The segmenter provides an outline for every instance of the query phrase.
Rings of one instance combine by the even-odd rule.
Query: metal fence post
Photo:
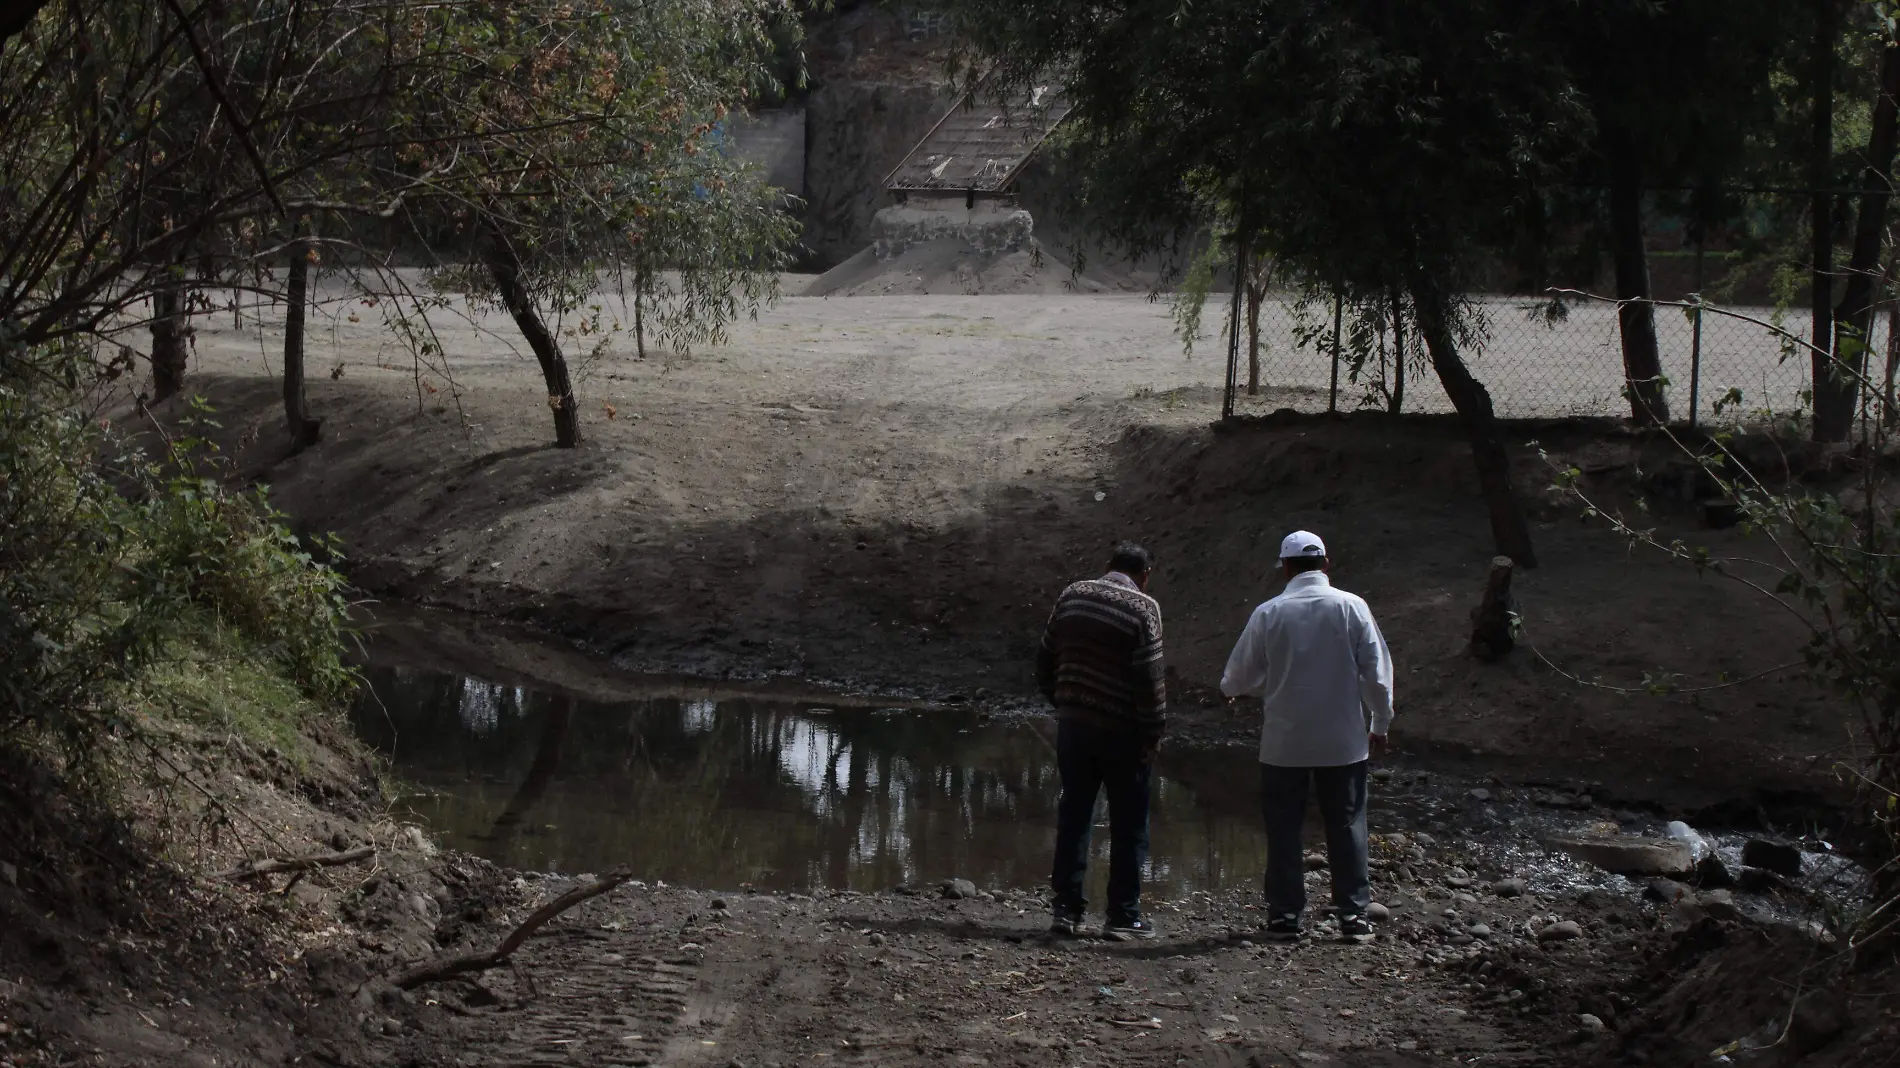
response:
[[[1343,296],[1335,291],[1334,328],[1331,349],[1331,369],[1328,413],[1337,413],[1337,404],[1340,356],[1341,352],[1341,334],[1343,311]]]
[[[1705,242],[1702,227],[1698,226],[1696,233],[1694,280],[1697,304],[1693,314],[1692,329],[1691,373],[1688,424],[1691,430],[1698,426],[1703,314],[1701,303],[1704,284],[1704,260]]]

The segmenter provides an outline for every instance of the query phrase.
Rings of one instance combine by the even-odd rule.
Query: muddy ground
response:
[[[578,451],[554,450],[540,376],[496,316],[434,317],[453,375],[411,365],[366,305],[335,305],[312,353],[311,404],[326,418],[324,443],[302,456],[286,457],[273,377],[275,327],[218,315],[199,318],[193,384],[218,405],[238,474],[264,483],[303,528],[340,534],[354,579],[378,596],[524,620],[641,670],[790,677],[1004,707],[1033,707],[1032,652],[1050,600],[1066,581],[1097,572],[1112,540],[1136,537],[1159,552],[1177,737],[1249,740],[1255,715],[1217,698],[1219,668],[1251,606],[1276,592],[1273,547],[1295,526],[1319,531],[1334,549],[1337,582],[1369,598],[1399,663],[1399,747],[1507,777],[1595,782],[1618,796],[1685,809],[1808,798],[1836,789],[1835,763],[1852,745],[1842,714],[1789,669],[1744,685],[1661,697],[1615,693],[1563,677],[1641,688],[1647,678],[1708,685],[1799,660],[1800,627],[1756,594],[1626,546],[1570,502],[1541,493],[1550,476],[1531,439],[1589,473],[1591,488],[1626,506],[1649,493],[1663,525],[1732,555],[1762,551],[1733,532],[1703,531],[1679,480],[1657,479],[1671,448],[1592,422],[1517,428],[1518,477],[1532,497],[1541,566],[1517,582],[1528,649],[1497,666],[1467,658],[1463,638],[1493,550],[1457,427],[1435,418],[1286,416],[1216,429],[1218,363],[1182,354],[1164,306],[1134,295],[1029,297],[789,298],[714,348],[634,359],[625,337],[574,332],[565,339],[577,357],[586,441]]]
[[[1880,977],[1831,986],[1830,947],[1805,928],[1812,901],[1801,887],[1706,897],[1667,883],[1657,892],[1480,833],[1490,814],[1476,805],[1374,839],[1374,894],[1389,913],[1371,945],[1331,941],[1323,923],[1298,945],[1256,943],[1260,915],[1251,893],[1197,894],[1145,902],[1161,937],[1139,943],[1050,936],[1042,891],[998,886],[902,886],[876,893],[692,889],[632,881],[555,919],[503,967],[402,990],[388,979],[415,962],[492,946],[538,905],[594,877],[517,874],[450,852],[381,815],[373,780],[337,764],[299,771],[277,756],[202,737],[181,741],[178,768],[236,817],[220,824],[202,804],[169,812],[176,850],[120,887],[78,886],[37,869],[1,889],[0,1065],[170,1065],[503,1066],[908,1064],[1337,1066],[1687,1064],[1724,1051],[1749,1064],[1890,1064],[1895,990]],[[234,880],[216,875],[252,857],[375,845],[370,861],[288,877]],[[1323,904],[1327,875],[1318,856],[1309,856],[1309,891]],[[1746,974],[1785,975],[1787,984],[1736,982]]]

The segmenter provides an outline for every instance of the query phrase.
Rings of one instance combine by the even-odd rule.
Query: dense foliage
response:
[[[0,379],[0,593],[0,741],[13,746],[54,741],[72,767],[92,761],[104,735],[130,726],[120,710],[129,688],[177,650],[181,633],[204,625],[227,628],[315,699],[333,703],[353,688],[354,676],[341,657],[347,624],[344,581],[329,565],[316,561],[259,493],[230,491],[216,478],[215,454],[198,438],[174,438],[156,462],[72,405],[48,400],[31,386]]]

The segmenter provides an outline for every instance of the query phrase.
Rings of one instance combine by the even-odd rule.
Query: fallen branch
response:
[[[494,950],[470,953],[448,958],[440,958],[391,973],[388,981],[393,985],[404,990],[471,972],[482,971],[506,963],[512,955],[535,931],[561,914],[585,901],[610,891],[633,877],[628,869],[621,868],[589,884],[573,888],[542,905],[502,940]]]
[[[301,873],[320,868],[345,865],[371,859],[376,855],[377,849],[372,845],[364,845],[342,852],[299,857],[261,859],[239,868],[220,874],[219,879],[240,879],[290,873]]]

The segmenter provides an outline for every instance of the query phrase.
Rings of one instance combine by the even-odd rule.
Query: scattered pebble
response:
[[[1540,942],[1550,942],[1574,940],[1582,937],[1583,930],[1580,924],[1570,919],[1553,923],[1539,930],[1537,937]]]
[[[1585,1013],[1578,1016],[1578,1023],[1584,1032],[1594,1035],[1601,1034],[1608,1030],[1603,1020],[1593,1014]]]
[[[1691,898],[1694,892],[1685,884],[1665,878],[1657,878],[1647,884],[1643,894],[1648,899],[1666,904],[1671,904]]]
[[[1744,918],[1744,914],[1731,892],[1725,889],[1703,891],[1695,896],[1695,903],[1699,906],[1712,918],[1723,921],[1737,921]]]

